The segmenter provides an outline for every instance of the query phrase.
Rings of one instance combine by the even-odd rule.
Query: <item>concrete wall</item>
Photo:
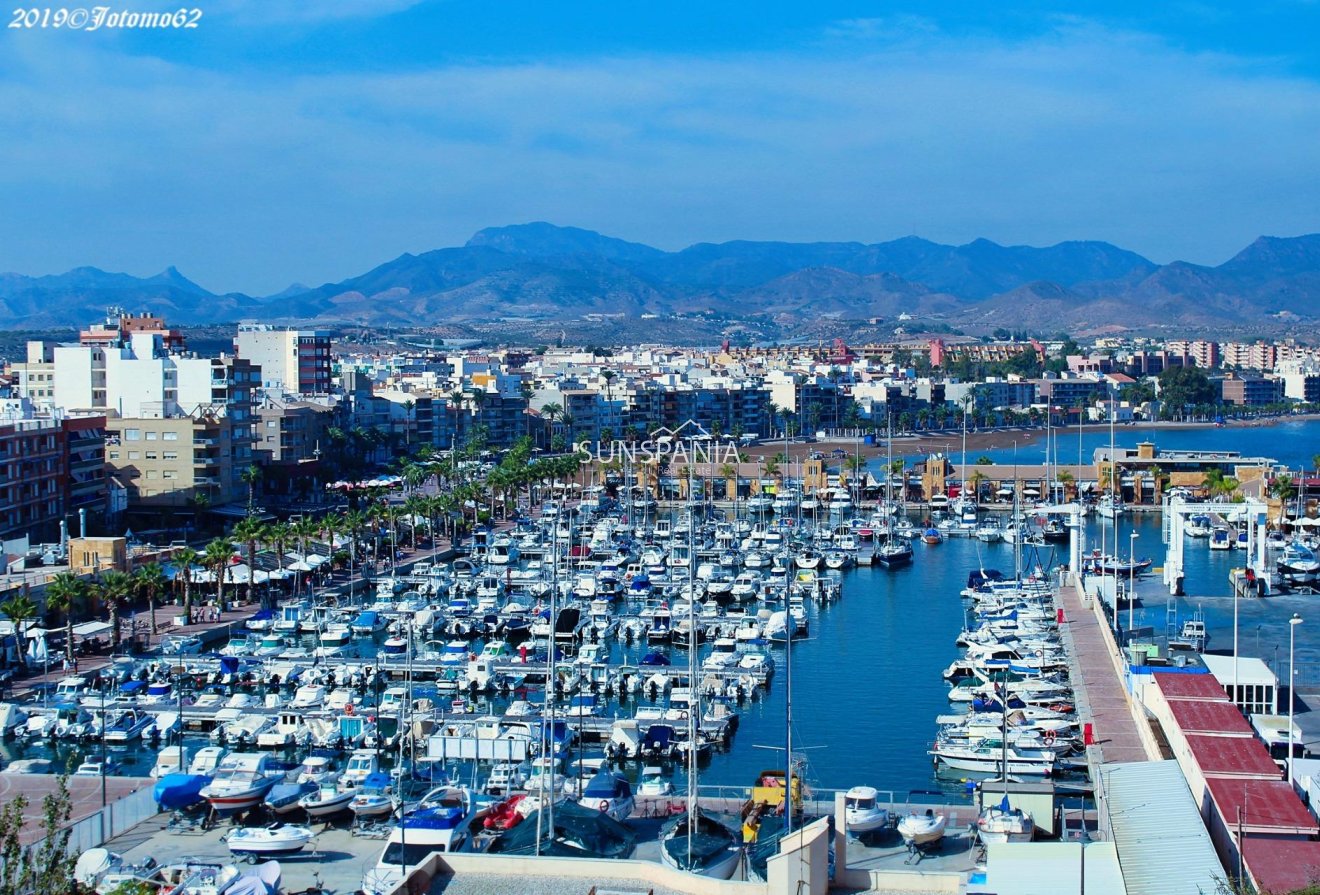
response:
[[[890,892],[956,893],[961,892],[965,874],[954,872],[927,872],[914,867],[910,869],[889,869],[881,870],[853,869],[848,866],[848,840],[846,835],[835,836],[836,886],[866,890],[880,890]],[[841,831],[846,828],[845,794],[840,792],[835,794],[835,828]]]
[[[780,853],[767,861],[767,880],[771,893],[801,893],[808,892],[812,895],[824,895],[829,887],[829,819],[822,818],[780,839]],[[800,885],[804,880],[807,884],[805,890]]]

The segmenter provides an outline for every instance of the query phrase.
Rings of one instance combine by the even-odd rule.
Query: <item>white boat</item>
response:
[[[609,816],[615,820],[622,822],[631,816],[636,803],[629,782],[623,778],[603,768],[590,779],[577,803],[585,808],[596,810]]]
[[[156,761],[147,774],[153,778],[159,778],[171,774],[185,774],[188,763],[188,751],[181,745],[164,746],[158,753]]]
[[[224,747],[214,746],[208,746],[197,750],[188,766],[187,774],[199,776],[211,776],[218,768],[229,753]]]
[[[366,749],[353,751],[346,764],[340,781],[343,786],[350,787],[362,785],[368,777],[380,771],[379,760],[374,750]]]
[[[300,852],[316,835],[308,826],[281,824],[277,823],[267,827],[248,827],[231,830],[225,837],[225,843],[232,855],[251,857],[270,857],[290,855]]]
[[[983,843],[1030,842],[1034,835],[1034,821],[1031,815],[1018,808],[1011,807],[1007,794],[999,803],[985,807],[977,819],[977,834]]]
[[[272,787],[284,777],[283,772],[277,768],[271,756],[263,753],[227,754],[216,769],[210,783],[201,790],[200,794],[217,813],[225,814],[248,809],[260,803]]]
[[[437,853],[451,853],[461,849],[466,840],[468,809],[457,806],[440,806],[409,813],[391,830],[389,838],[374,867],[363,874],[360,891],[366,895],[392,895],[398,888],[408,870]]]
[[[357,793],[357,789],[337,787],[333,782],[322,783],[317,791],[308,794],[299,799],[298,805],[307,813],[309,818],[319,818],[328,817],[348,809],[351,802]]]
[[[898,820],[897,830],[906,846],[917,849],[928,848],[941,840],[944,836],[947,820],[944,814],[935,814],[930,808],[922,815],[908,814]]]
[[[845,799],[847,832],[854,834],[869,833],[883,828],[889,824],[889,811],[878,804],[879,793],[875,788],[868,786],[854,786],[846,792]]]
[[[645,797],[662,797],[671,795],[674,791],[672,783],[665,777],[663,769],[658,766],[647,766],[642,768],[640,780],[638,786],[638,795]]]

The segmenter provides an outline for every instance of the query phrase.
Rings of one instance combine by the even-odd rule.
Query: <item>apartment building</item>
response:
[[[262,369],[262,387],[302,394],[327,394],[331,389],[332,372],[331,355],[331,336],[330,331],[282,329],[263,324],[240,324],[234,342],[236,355],[249,361]]]
[[[1230,373],[1221,381],[1221,393],[1223,402],[1243,406],[1258,406],[1277,403],[1283,400],[1284,383],[1277,379]]]
[[[38,541],[56,539],[60,522],[85,509],[94,522],[105,513],[106,491],[104,463],[105,417],[97,415],[73,416],[59,411],[38,409],[25,398],[0,400],[0,540],[27,535]]]

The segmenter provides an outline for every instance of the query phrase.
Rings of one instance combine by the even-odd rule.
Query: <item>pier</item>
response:
[[[1098,780],[1097,767],[1108,764],[1162,759],[1148,724],[1138,715],[1139,709],[1132,704],[1123,681],[1122,658],[1103,611],[1099,594],[1100,577],[1065,583],[1057,590],[1057,606],[1062,610],[1064,622],[1060,627],[1069,659],[1070,681],[1074,689],[1079,718],[1091,726],[1086,745],[1092,780]]]

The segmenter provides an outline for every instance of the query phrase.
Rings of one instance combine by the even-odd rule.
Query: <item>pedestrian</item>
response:
[[[67,674],[70,670],[70,666],[67,654],[62,660],[62,668],[63,672]]]

